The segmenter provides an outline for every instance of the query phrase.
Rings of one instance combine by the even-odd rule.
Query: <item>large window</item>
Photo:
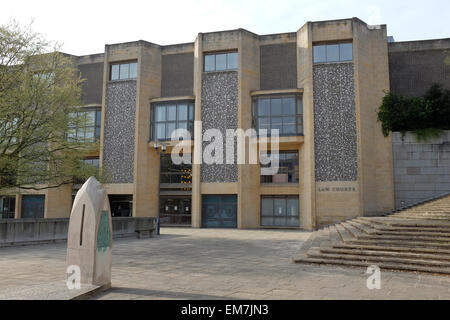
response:
[[[152,141],[159,141],[170,140],[172,132],[177,129],[187,129],[193,136],[194,116],[194,104],[191,100],[190,102],[185,101],[183,102],[168,102],[152,104],[151,128],[151,132],[150,136]]]
[[[232,70],[236,70],[238,67],[238,52],[227,52],[229,53],[224,53],[204,54],[204,71],[207,72],[219,71]]]
[[[189,188],[192,181],[192,164],[181,164],[177,165],[172,162],[171,155],[170,153],[166,154],[161,154],[160,163],[161,161],[160,170],[160,180],[161,184],[179,184],[186,185],[186,188]]]
[[[299,227],[299,200],[298,196],[261,196],[261,226],[271,226],[294,227]]]
[[[321,63],[338,62],[353,61],[353,47],[352,43],[341,43],[339,44],[334,44],[314,45],[313,48],[314,63]]]
[[[137,77],[137,62],[131,62],[129,63],[123,63],[111,64],[110,69],[110,80],[117,80],[136,79]]]
[[[73,140],[89,142],[93,142],[99,140],[100,136],[101,124],[101,108],[85,108],[71,115],[71,120],[70,118],[69,128],[67,136],[69,141]]]
[[[13,219],[15,216],[15,198],[14,196],[10,197],[6,196],[0,196],[0,219]]]
[[[253,103],[253,127],[257,129],[260,135],[260,130],[265,129],[267,130],[267,134],[270,135],[270,129],[279,129],[279,136],[288,136],[303,135],[303,121],[302,116],[303,110],[301,98],[300,96],[292,95],[280,96],[262,96],[254,98]]]
[[[273,183],[277,184],[290,183],[298,183],[299,179],[299,163],[298,152],[292,151],[279,151],[279,168],[277,174],[273,175],[261,175],[261,183]],[[261,168],[270,167],[270,163],[266,165],[261,164]]]

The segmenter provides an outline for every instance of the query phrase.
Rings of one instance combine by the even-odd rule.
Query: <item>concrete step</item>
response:
[[[358,240],[346,242],[350,244],[374,245],[395,246],[418,247],[427,248],[431,248],[450,249],[450,243],[436,242],[432,242],[412,241],[408,240],[404,241],[400,240],[390,240],[358,239]]]
[[[388,257],[408,259],[417,259],[424,260],[441,261],[446,262],[450,264],[450,254],[440,254],[422,253],[418,253],[402,251],[395,251],[375,250],[353,249],[348,248],[344,249],[337,248],[331,247],[333,248],[321,248],[320,251],[322,253],[333,254],[348,255],[369,256]]]
[[[348,225],[349,224],[360,231],[360,234],[371,234],[375,231],[373,227],[369,224],[368,224],[364,221],[356,219],[355,219],[347,221]]]
[[[397,240],[414,241],[433,242],[446,243],[450,245],[450,237],[420,236],[407,235],[407,236],[400,235],[384,234],[381,235],[377,234],[373,234],[371,235],[362,235],[358,236],[358,240],[360,239],[365,240],[367,239],[372,240]]]
[[[404,271],[425,273],[450,275],[450,268],[445,268],[427,267],[416,265],[389,263],[376,263],[377,266],[382,270],[389,270]],[[299,263],[307,264],[330,265],[336,265],[350,267],[362,267],[366,268],[370,266],[375,264],[370,261],[353,261],[334,259],[327,259],[304,257],[294,259],[294,262]]]
[[[348,249],[363,250],[382,251],[405,252],[421,253],[428,254],[450,255],[450,249],[433,248],[417,247],[397,246],[391,245],[393,246],[368,245],[364,244],[356,244],[345,243],[341,244],[333,245],[333,248],[340,249]]]
[[[342,241],[347,242],[345,241],[355,240],[356,238],[355,236],[344,227],[342,223],[335,225],[336,229],[340,235],[342,240]]]
[[[398,231],[394,229],[395,230],[383,230],[377,229],[371,234],[374,235],[388,235],[403,236],[408,237],[413,236],[417,236],[438,237],[450,237],[450,232],[442,232],[416,231],[404,230]]]
[[[329,235],[331,243],[341,243],[343,241],[340,235],[335,226],[330,226],[328,227]]]
[[[355,238],[357,238],[358,235],[362,234],[362,231],[354,226],[353,224],[349,223],[349,221],[345,221],[347,222],[342,222],[341,225]]]
[[[450,262],[446,261],[433,260],[412,258],[406,258],[390,256],[376,255],[352,254],[326,253],[321,251],[316,250],[312,250],[307,253],[307,258],[325,259],[340,260],[353,261],[357,261],[370,262],[375,264],[382,263],[392,263],[406,265],[414,265],[427,267],[440,268],[445,268],[450,270]]]
[[[439,233],[448,234],[450,231],[450,229],[446,228],[441,228],[437,227],[433,228],[428,227],[422,228],[424,227],[389,227],[379,226],[377,225],[373,227],[376,229],[376,232],[380,231],[383,232],[396,232],[413,233],[417,232],[424,233]]]

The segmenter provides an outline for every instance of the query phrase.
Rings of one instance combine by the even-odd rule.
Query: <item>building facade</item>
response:
[[[394,175],[391,137],[383,137],[376,112],[386,91],[409,91],[400,84],[408,74],[399,54],[411,51],[406,43],[389,43],[385,25],[371,26],[356,18],[349,19],[306,23],[296,32],[267,35],[258,35],[243,29],[198,34],[194,42],[163,46],[144,41],[105,45],[105,53],[73,58],[82,76],[85,80],[83,91],[84,110],[90,114],[93,123],[87,128],[74,128],[73,134],[100,140],[100,151],[88,156],[85,161],[104,170],[108,178],[105,184],[114,216],[160,217],[161,224],[200,227],[259,228],[298,228],[311,230],[324,225],[359,216],[380,214],[394,209]],[[225,134],[226,129],[280,129],[279,172],[271,176],[261,176],[261,164],[211,163],[174,165],[169,154],[176,144],[169,139],[172,131],[179,128],[190,130],[193,138],[184,156],[194,159],[208,146],[203,136],[194,135],[195,129],[204,134],[208,129],[216,129]],[[69,217],[73,196],[79,186],[65,186],[60,188],[36,192],[25,191],[2,198],[3,216],[19,218],[36,217]],[[261,138],[256,137],[260,152],[268,148]],[[447,68],[441,80],[447,86],[449,81]],[[446,40],[439,47],[440,51],[450,48]],[[390,68],[390,61],[394,61],[394,69]]]

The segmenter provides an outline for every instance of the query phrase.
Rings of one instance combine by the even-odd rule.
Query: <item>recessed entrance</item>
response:
[[[202,226],[205,228],[237,228],[237,195],[203,195],[202,198]]]

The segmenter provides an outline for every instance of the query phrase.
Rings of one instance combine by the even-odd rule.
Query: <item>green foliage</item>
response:
[[[96,144],[65,138],[69,125],[83,126],[83,119],[73,119],[72,115],[79,109],[82,80],[72,62],[70,57],[60,53],[39,35],[34,33],[28,28],[24,28],[14,22],[0,26],[0,190],[9,189],[16,187],[32,189],[45,189],[71,183],[91,170],[83,170],[74,166],[84,155],[98,148]]]
[[[411,130],[419,140],[425,141],[431,138],[439,137],[443,130],[450,130],[450,90],[444,89],[438,84],[433,84],[423,97],[410,97],[398,96],[388,92],[384,97],[378,112],[378,119],[382,125],[382,131],[385,136],[388,136],[390,132],[397,131],[404,133]]]

